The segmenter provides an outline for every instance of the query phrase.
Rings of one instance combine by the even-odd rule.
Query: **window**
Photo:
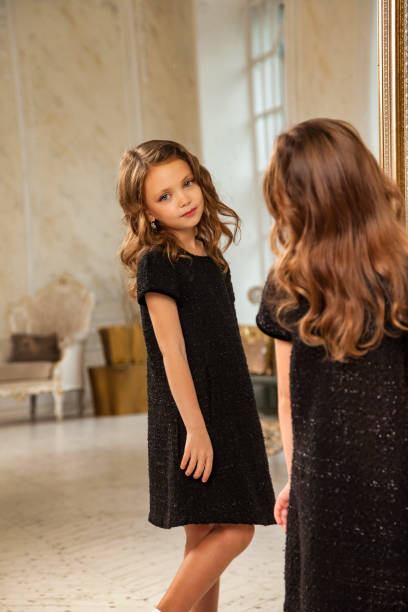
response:
[[[255,198],[257,213],[258,234],[261,248],[260,256],[260,266],[261,278],[265,279],[268,271],[273,262],[269,238],[272,219],[263,200],[261,189],[261,181],[271,154],[275,137],[285,129],[284,72],[284,2],[276,0],[248,0],[248,70],[251,101],[251,121],[252,127],[256,191]]]
[[[284,129],[284,31],[283,26],[284,2],[276,0],[251,0],[249,6],[249,65],[252,105],[252,119],[256,169],[258,176],[264,172],[271,153],[274,140],[277,134]]]

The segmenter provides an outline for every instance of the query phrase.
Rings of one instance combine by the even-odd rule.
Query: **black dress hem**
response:
[[[255,520],[251,521],[248,517],[245,517],[241,520],[232,519],[228,520],[222,520],[218,517],[213,520],[208,520],[198,521],[197,518],[188,520],[190,519],[187,518],[183,520],[182,519],[169,523],[165,523],[154,519],[149,516],[148,518],[148,522],[157,527],[165,529],[169,529],[186,525],[191,524],[201,525],[202,524],[206,525],[211,524],[240,524],[266,526],[276,525],[275,518],[270,521],[263,521]]]

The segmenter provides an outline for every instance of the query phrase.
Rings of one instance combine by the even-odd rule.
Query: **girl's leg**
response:
[[[204,539],[214,527],[214,524],[192,524],[188,525],[185,525],[186,537],[186,541],[184,557]],[[213,585],[191,609],[190,612],[217,612],[218,608],[218,604],[220,584],[220,578]]]
[[[217,524],[210,531],[199,543],[187,553],[175,577],[168,590],[157,606],[161,612],[189,612],[194,605],[213,587],[230,562],[248,546],[254,534],[254,526],[246,524]]]

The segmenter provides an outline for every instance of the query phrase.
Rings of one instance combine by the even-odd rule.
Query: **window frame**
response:
[[[261,161],[258,154],[259,146],[256,127],[259,119],[263,119],[264,129],[264,141],[267,147],[272,150],[272,145],[269,141],[266,118],[281,115],[281,121],[282,129],[285,125],[286,121],[285,86],[285,72],[284,67],[280,74],[281,82],[281,87],[280,96],[281,104],[268,107],[266,105],[265,78],[264,73],[262,76],[262,110],[256,113],[255,108],[254,71],[256,65],[261,65],[265,72],[265,63],[269,58],[273,61],[274,57],[279,53],[279,48],[282,43],[284,44],[285,25],[284,21],[286,8],[284,0],[279,1],[283,5],[284,17],[279,26],[276,37],[272,42],[270,50],[256,55],[253,54],[253,23],[251,13],[251,9],[256,6],[263,6],[265,16],[265,8],[268,3],[275,0],[248,0],[247,7],[247,65],[249,86],[250,108],[250,118],[254,157],[255,173],[258,182],[265,172],[266,166],[261,168]],[[260,44],[263,48],[263,37]]]

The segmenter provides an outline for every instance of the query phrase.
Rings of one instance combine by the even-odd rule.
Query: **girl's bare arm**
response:
[[[283,340],[275,339],[275,349],[277,369],[278,393],[278,408],[279,420],[285,456],[288,474],[288,482],[278,496],[276,502],[274,510],[275,521],[286,530],[291,481],[291,473],[293,450],[292,421],[291,416],[290,387],[290,362],[292,347],[292,343]]]
[[[278,413],[283,445],[289,480],[290,482],[293,450],[292,426],[290,393],[290,362],[292,347],[292,343],[282,340],[274,339],[277,371],[278,403]]]
[[[207,481],[212,469],[213,451],[211,443],[199,404],[187,357],[185,345],[176,302],[173,298],[163,294],[154,292],[147,292],[145,298],[157,342],[163,357],[163,361],[170,389],[186,428],[187,432],[185,451],[180,467],[183,470],[190,461],[185,473],[188,477],[195,469],[194,478],[199,478],[203,474],[203,482]]]

